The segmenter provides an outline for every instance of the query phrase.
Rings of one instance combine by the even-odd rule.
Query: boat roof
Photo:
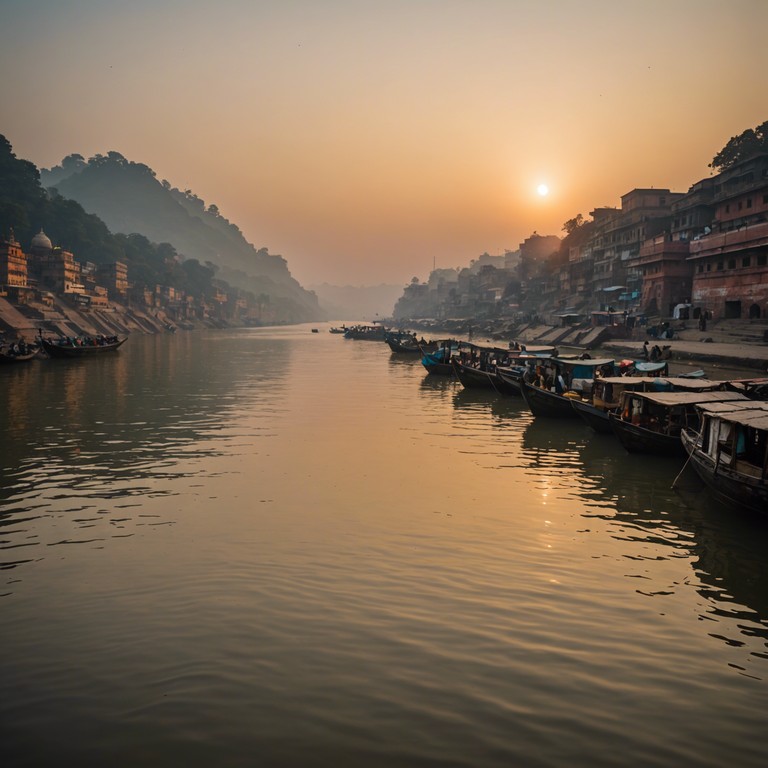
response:
[[[748,402],[748,398],[738,392],[724,391],[706,391],[702,392],[686,391],[664,392],[640,392],[632,391],[624,393],[627,397],[643,399],[658,405],[667,406],[695,404],[712,402],[733,401],[739,400]]]
[[[699,410],[703,413],[729,422],[759,429],[768,430],[768,402],[748,400],[733,402],[721,402],[702,405]]]
[[[568,365],[572,365],[596,368],[606,365],[613,365],[615,361],[614,359],[593,359],[591,358],[585,359],[558,357],[553,359],[554,362]]]
[[[663,370],[669,365],[665,362],[654,362],[634,361],[633,363],[636,370],[642,372],[649,372]]]
[[[521,343],[520,346],[522,351],[529,352],[527,353],[533,354],[550,353],[554,351],[555,347],[551,345],[532,345]]]

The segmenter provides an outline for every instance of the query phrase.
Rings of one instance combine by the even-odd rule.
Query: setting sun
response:
[[[537,190],[538,194],[541,196],[546,196],[549,192],[549,187],[545,184],[543,183],[538,185]]]

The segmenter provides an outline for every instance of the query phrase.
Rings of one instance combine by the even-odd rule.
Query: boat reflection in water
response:
[[[754,660],[768,656],[768,571],[764,565],[768,542],[768,528],[758,516],[721,506],[688,468],[679,482],[674,483],[684,466],[684,461],[662,456],[628,454],[610,436],[555,427],[553,420],[533,419],[524,430],[523,447],[532,469],[547,475],[552,486],[583,502],[586,508],[581,513],[584,518],[604,521],[612,538],[635,548],[634,567],[627,567],[626,577],[638,580],[636,591],[658,601],[675,600],[675,593],[695,589],[700,596],[700,620],[712,623],[708,635],[744,652],[732,666],[744,674],[764,677],[753,672]],[[643,562],[688,559],[692,570],[690,578],[670,582],[666,589],[647,590]]]

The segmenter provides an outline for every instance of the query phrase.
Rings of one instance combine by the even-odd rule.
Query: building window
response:
[[[742,258],[742,267],[749,267],[751,262],[750,256],[746,256]]]
[[[759,254],[757,257],[757,265],[760,266],[766,266],[767,261],[768,259],[768,255],[764,254]]]
[[[738,210],[742,210],[743,205],[742,201],[739,201],[738,204]]]
[[[748,198],[746,202],[746,206],[747,208],[751,208],[752,206],[752,198]]]
[[[768,194],[764,195],[763,196],[763,204],[768,204]]]
[[[701,273],[704,271],[704,266],[703,264],[699,264],[698,267],[698,272]]]
[[[709,272],[711,271],[711,263],[707,263],[706,266],[706,271]]]
[[[726,204],[725,209],[725,213],[729,213],[730,211],[730,204]]]
[[[717,263],[716,271],[722,271],[724,267],[724,263],[721,261]]]
[[[730,259],[728,262],[728,269],[735,269],[736,267],[736,260],[734,259]]]

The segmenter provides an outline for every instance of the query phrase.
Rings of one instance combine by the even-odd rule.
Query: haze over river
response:
[[[465,391],[456,381],[427,376],[418,359],[399,360],[381,343],[352,341],[301,326],[131,337],[118,353],[85,361],[47,360],[0,369],[0,595],[0,761],[3,766],[102,766],[766,766],[768,760],[768,523],[713,504],[691,472],[672,490],[682,460],[629,456],[613,438],[594,434],[579,422],[534,420],[521,401]]]

